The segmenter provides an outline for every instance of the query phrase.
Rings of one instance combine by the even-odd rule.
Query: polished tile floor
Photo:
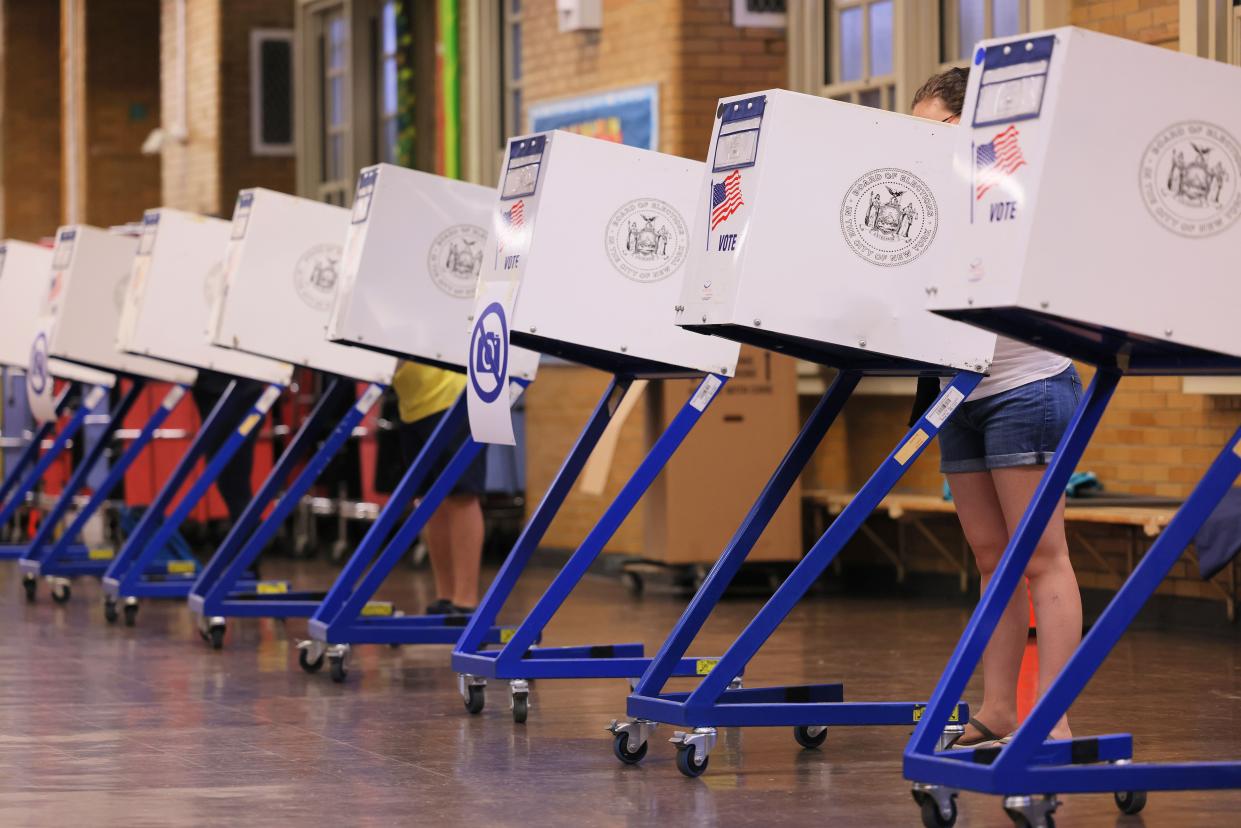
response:
[[[233,622],[224,651],[212,652],[199,640],[182,605],[146,603],[134,629],[104,625],[97,586],[79,582],[69,606],[54,606],[43,589],[38,604],[27,607],[10,563],[0,568],[0,825],[167,826],[231,825],[508,825],[551,826],[740,825],[913,826],[921,824],[898,768],[907,728],[834,730],[822,751],[802,751],[786,729],[724,732],[707,774],[693,781],[676,773],[672,746],[658,739],[642,766],[624,768],[612,757],[606,723],[625,711],[623,682],[541,682],[535,687],[529,723],[514,726],[499,691],[479,717],[466,715],[447,664],[448,648],[359,648],[343,686],[297,668],[295,642],[305,623]],[[1132,730],[1142,759],[1241,758],[1241,647],[1232,635],[1140,632],[1128,636],[1074,712],[1078,733]],[[964,608],[937,602],[819,597],[799,608],[750,668],[748,684],[843,679],[852,698],[917,698],[927,694],[967,616]],[[547,633],[547,643],[657,642],[681,608],[672,595],[631,596],[612,580],[588,580]],[[1153,794],[1142,819],[1118,816],[1109,796],[1069,796],[1057,815],[1057,825],[1241,825],[1241,793]],[[757,605],[754,600],[733,600],[703,634],[698,655],[719,650]],[[960,826],[1009,826],[995,798],[965,794],[961,801]],[[427,599],[427,575],[405,571],[391,579],[392,598],[409,608]],[[334,571],[319,563],[280,571],[306,585],[327,583]],[[530,603],[548,574],[541,570],[513,603]]]

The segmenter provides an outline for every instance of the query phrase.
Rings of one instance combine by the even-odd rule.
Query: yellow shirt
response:
[[[398,398],[400,420],[405,423],[412,423],[441,412],[449,408],[465,388],[466,376],[461,373],[410,361],[401,361],[395,373],[392,386]]]

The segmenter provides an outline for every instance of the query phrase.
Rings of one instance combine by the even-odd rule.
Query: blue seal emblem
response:
[[[493,302],[478,316],[472,332],[468,369],[470,380],[477,395],[485,403],[489,404],[498,399],[504,388],[508,365],[509,349],[508,327],[503,306],[497,302]]]
[[[35,339],[31,350],[28,377],[29,386],[32,392],[37,395],[42,394],[46,388],[49,380],[48,365],[48,352],[47,337],[45,332],[39,332]]]

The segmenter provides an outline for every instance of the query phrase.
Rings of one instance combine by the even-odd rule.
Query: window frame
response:
[[[399,31],[396,27],[396,0],[378,0],[376,11],[374,116],[375,128],[375,154],[377,162],[399,164],[400,124],[401,111],[400,100],[400,81],[398,57],[400,53]],[[385,67],[390,60],[396,73],[397,97],[393,111],[388,113],[385,104]],[[387,8],[392,8],[394,17],[393,52],[386,51],[384,41],[384,16]],[[386,146],[389,122],[395,123],[394,139],[391,147]]]
[[[899,0],[891,0],[893,13],[892,72],[876,76],[868,74],[872,61],[870,32],[871,28],[870,7],[886,0],[827,0],[824,10],[824,41],[830,35],[833,41],[830,47],[825,43],[826,58],[831,61],[831,66],[824,64],[822,96],[857,104],[861,104],[861,96],[867,92],[878,91],[882,108],[892,110],[896,105],[896,90],[898,85],[897,46],[900,39],[897,35],[897,19]],[[861,47],[862,78],[855,80],[833,82],[828,79],[842,75],[841,59],[842,49],[836,48],[840,34],[839,20],[843,12],[855,8],[860,9],[862,26]]]
[[[968,65],[969,55],[948,60],[943,59],[947,55],[960,55],[959,0],[940,0],[937,4],[939,13],[938,20],[940,59],[941,70]],[[989,39],[996,36],[994,32],[994,5],[997,0],[984,0],[984,14],[983,39]],[[1018,0],[1018,18],[1023,21],[1022,32],[1033,32],[1031,10],[1032,0]]]
[[[250,31],[250,112],[251,155],[265,157],[282,157],[293,156],[296,152],[296,98],[297,68],[294,29],[259,28]],[[265,142],[262,137],[263,109],[261,47],[264,42],[283,41],[289,45],[290,64],[289,68],[290,90],[290,140],[284,144],[276,144]]]

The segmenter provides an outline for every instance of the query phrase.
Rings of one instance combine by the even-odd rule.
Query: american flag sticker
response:
[[[1014,125],[1010,125],[985,144],[978,145],[975,150],[974,180],[975,186],[975,201],[980,200],[991,188],[1000,184],[1026,164],[1019,142],[1019,132]]]
[[[505,239],[509,234],[522,228],[524,223],[524,199],[520,199],[507,210],[502,210],[500,214],[502,225],[502,231],[499,235],[496,254],[496,265],[498,268],[499,258],[505,248]]]
[[[734,170],[720,182],[712,181],[711,199],[710,230],[714,231],[718,226],[729,218],[744,204],[741,191],[741,176],[739,170]]]

